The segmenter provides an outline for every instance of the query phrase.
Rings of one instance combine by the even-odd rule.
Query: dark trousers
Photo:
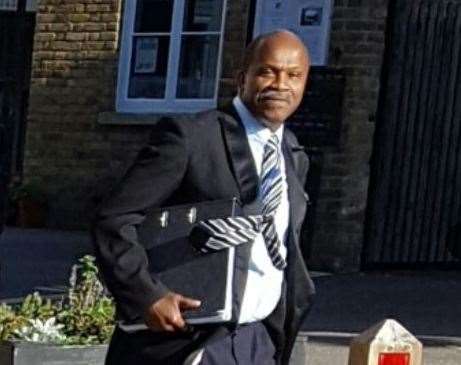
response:
[[[157,333],[147,330],[129,333],[116,328],[110,343],[105,365],[183,365],[185,359],[195,350],[204,348],[204,353],[200,365],[274,365],[275,348],[265,327],[260,321],[252,324],[240,326],[229,334],[208,343],[203,348],[203,341],[194,341],[189,333]]]
[[[271,339],[264,325],[260,322],[256,322],[248,325],[241,326],[229,335],[223,338],[211,343],[206,346],[203,355],[200,365],[271,365],[275,364],[274,355],[275,357],[275,348]]]

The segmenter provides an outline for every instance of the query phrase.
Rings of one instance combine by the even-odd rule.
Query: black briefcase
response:
[[[236,293],[235,287],[239,285],[234,282],[240,277],[235,272],[235,253],[236,249],[232,248],[210,253],[202,253],[194,249],[189,237],[194,225],[202,220],[232,216],[242,215],[241,206],[236,198],[235,199],[202,202],[194,204],[168,207],[151,211],[147,213],[145,221],[138,228],[138,235],[140,243],[145,247],[149,261],[149,271],[171,290],[185,296],[201,300],[201,307],[197,310],[183,312],[183,316],[188,323],[193,324],[223,322],[231,321],[234,313],[232,308]]]

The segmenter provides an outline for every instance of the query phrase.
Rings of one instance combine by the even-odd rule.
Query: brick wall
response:
[[[248,0],[235,0],[237,1],[228,0],[228,10],[226,20],[222,61],[222,69],[219,96],[220,97],[219,104],[224,104],[230,102],[236,91],[235,77],[237,72],[241,65],[243,55],[247,40],[247,31],[249,18],[250,5]]]
[[[72,226],[81,224],[90,208],[95,189],[95,184],[103,170],[116,165],[118,152],[113,151],[110,141],[115,137],[97,125],[96,120],[99,112],[113,107],[119,31],[120,24],[121,0],[41,0],[38,7],[33,59],[25,155],[24,174],[25,179],[39,178],[49,197],[49,225],[54,226]],[[127,143],[134,138],[127,134]]]
[[[385,30],[388,0],[336,0],[333,17],[330,50],[330,66],[344,68],[346,75],[346,85],[343,115],[343,130],[339,147],[324,149],[324,163],[319,204],[317,208],[316,229],[312,250],[311,267],[339,271],[355,270],[359,268],[362,246],[369,173],[369,162],[372,147],[374,127],[373,121],[377,104],[381,65],[383,57]]]

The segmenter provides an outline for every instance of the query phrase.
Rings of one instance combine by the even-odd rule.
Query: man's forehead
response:
[[[299,58],[308,61],[308,55],[306,49],[304,45],[300,40],[289,34],[280,33],[267,38],[262,41],[254,51],[253,59],[258,59],[262,60],[276,55],[279,57],[283,57],[283,56]]]
[[[253,58],[253,62],[254,64],[281,65],[295,67],[300,66],[304,66],[308,63],[308,59],[306,54],[301,47],[295,48],[283,46],[277,47],[267,47],[261,49],[257,51]]]

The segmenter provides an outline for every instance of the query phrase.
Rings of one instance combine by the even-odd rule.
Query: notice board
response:
[[[331,19],[333,4],[333,0],[257,0],[256,5],[253,38],[260,34],[280,29],[287,29],[297,34],[303,41],[309,51],[312,65],[319,66],[325,66],[328,62],[328,55],[331,25]]]

